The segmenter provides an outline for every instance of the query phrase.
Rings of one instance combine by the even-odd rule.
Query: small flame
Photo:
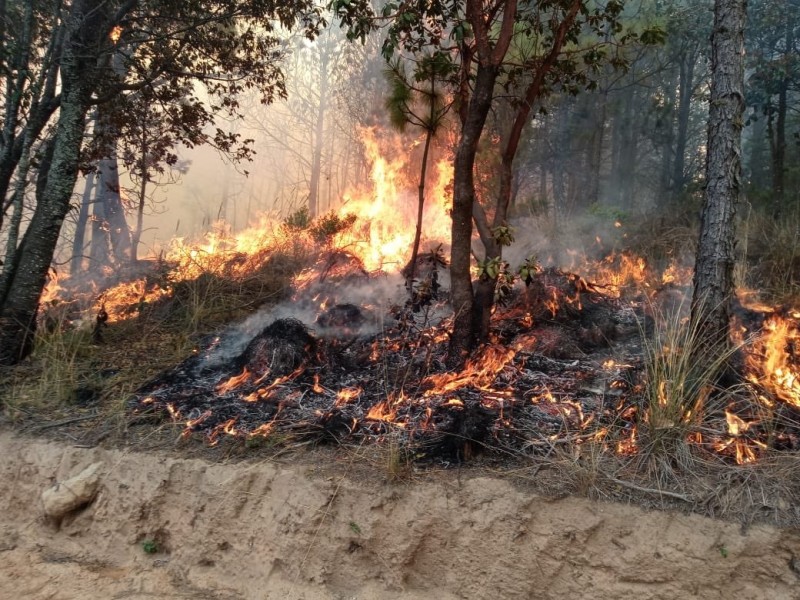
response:
[[[628,435],[618,440],[616,447],[616,452],[621,455],[628,456],[638,453],[638,433],[636,425],[633,425],[630,429]]]
[[[401,427],[405,424],[396,422],[397,414],[397,407],[406,401],[404,396],[401,392],[396,399],[389,398],[376,404],[371,407],[366,416],[367,420],[390,422]]]
[[[233,376],[226,381],[218,385],[215,392],[219,395],[227,393],[235,389],[250,380],[251,374],[246,366],[239,375]]]
[[[339,391],[335,402],[335,406],[341,406],[350,402],[358,398],[362,392],[362,388],[358,387],[353,387],[351,388],[345,388]]]
[[[187,420],[185,424],[186,428],[190,430],[194,428],[198,425],[202,423],[210,417],[212,416],[212,410],[208,409],[196,418]]]
[[[725,413],[726,415],[727,429],[729,434],[734,437],[738,436],[748,430],[751,424],[746,422],[735,414],[726,409]]]
[[[319,381],[320,379],[318,374],[314,374],[314,382],[312,387],[312,391],[317,394],[324,394],[325,390],[324,389],[320,384]]]

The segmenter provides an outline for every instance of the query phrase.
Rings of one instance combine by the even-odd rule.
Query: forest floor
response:
[[[764,524],[742,525],[673,509],[660,510],[565,495],[543,495],[512,470],[496,471],[488,463],[465,469],[431,469],[392,478],[373,465],[367,448],[324,448],[281,456],[210,461],[175,449],[143,450],[145,444],[100,448],[22,435],[7,428],[0,432],[0,493],[5,508],[0,515],[0,597],[33,599],[188,598],[228,599],[529,598],[671,599],[678,598],[800,598],[800,531]],[[58,481],[64,481],[96,461],[101,463],[99,492],[92,503],[55,524],[43,516],[41,493]]]

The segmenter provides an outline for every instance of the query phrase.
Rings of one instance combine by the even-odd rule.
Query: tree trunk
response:
[[[591,122],[592,131],[591,135],[589,151],[589,168],[587,171],[589,175],[587,183],[587,200],[590,206],[600,203],[600,188],[603,151],[605,140],[605,131],[607,116],[607,91],[602,91],[599,95],[599,108],[596,104],[591,110],[592,117]]]
[[[784,206],[786,138],[787,99],[789,83],[789,78],[786,74],[779,84],[777,113],[775,120],[775,142],[773,146],[772,161],[772,177],[773,213],[776,218],[780,216]]]
[[[324,144],[324,127],[327,108],[328,82],[328,55],[324,50],[321,56],[319,74],[320,78],[319,103],[316,118],[309,190],[309,215],[312,219],[318,217],[320,210],[320,188],[322,155]]]
[[[691,100],[693,92],[696,57],[693,50],[687,50],[680,59],[680,65],[677,124],[677,132],[672,181],[672,196],[674,200],[683,193],[686,181],[685,170],[685,158],[688,135],[688,129],[691,112]]]
[[[78,168],[78,158],[83,136],[86,109],[79,86],[77,90],[64,90],[64,97],[59,118],[52,166],[42,200],[37,206],[17,254],[17,259],[0,311],[0,365],[14,364],[29,354],[32,348],[39,299],[46,282],[48,271],[58,239],[63,221],[68,211]],[[65,80],[65,88],[70,84]]]
[[[96,202],[101,203],[104,208],[109,238],[114,259],[119,263],[128,263],[131,259],[131,238],[121,199],[118,161],[116,153],[112,151],[111,155],[98,161],[99,182]]]
[[[564,44],[567,32],[572,26],[582,4],[581,0],[574,0],[555,32],[551,48],[526,88],[523,101],[517,105],[514,119],[502,152],[500,171],[500,181],[492,225],[488,226],[487,219],[482,207],[476,202],[473,209],[484,248],[486,260],[502,259],[502,244],[495,239],[493,232],[496,228],[507,226],[508,214],[512,193],[514,174],[513,166],[525,126],[529,123],[530,112],[539,100],[546,77],[555,64]],[[473,309],[473,337],[480,342],[488,340],[492,310],[494,305],[498,277],[490,277],[485,274],[476,282]],[[605,108],[603,108],[600,127],[605,127]],[[602,150],[602,134],[597,142]]]
[[[744,27],[746,15],[746,0],[716,0],[712,38],[712,66],[706,170],[706,185],[701,222],[700,240],[697,253],[692,304],[692,321],[701,336],[702,348],[696,348],[698,362],[708,365],[729,346],[730,301],[734,292],[733,275],[734,258],[735,212],[741,184],[741,137],[744,107]]]
[[[143,229],[143,218],[147,195],[147,188],[148,176],[145,168],[141,174],[140,186],[138,196],[138,202],[136,220],[136,225],[132,235],[131,260],[135,264],[138,260],[138,247],[140,243]]]
[[[39,300],[44,288],[63,222],[68,211],[78,171],[79,158],[86,122],[86,115],[97,74],[98,59],[103,48],[104,19],[110,7],[101,0],[75,0],[70,8],[69,23],[70,30],[61,60],[62,88],[61,106],[56,129],[52,162],[48,175],[45,188],[17,252],[9,285],[0,300],[0,365],[14,365],[32,351]]]
[[[434,131],[433,128],[433,114],[431,114],[431,120],[429,126],[426,130],[426,136],[423,153],[418,190],[418,207],[414,241],[413,241],[409,272],[407,277],[409,294],[413,291],[413,282],[416,276],[417,262],[421,240],[423,215],[424,211],[425,189],[425,183],[430,146]],[[431,112],[433,113],[435,105],[431,101]]]
[[[6,73],[6,105],[2,135],[0,139],[0,199],[6,199],[12,176],[25,151],[25,144],[33,145],[59,104],[57,97],[58,65],[56,58],[60,55],[63,42],[65,28],[61,24],[60,2],[54,6],[52,17],[52,33],[50,42],[46,50],[39,60],[40,71],[27,89],[29,103],[24,131],[20,137],[16,135],[17,118],[23,91],[21,87],[30,74],[20,66],[23,62],[27,68],[28,59],[19,58],[29,52],[31,31],[23,34],[23,41],[28,47],[19,49],[14,59],[18,72],[16,89],[10,78],[10,73]],[[5,1],[0,9],[4,22],[0,30],[0,50],[7,53],[7,44],[3,32],[7,26],[5,19]],[[0,210],[0,229],[2,229],[5,211],[10,205],[11,199]],[[32,27],[32,15],[26,15],[26,27]],[[5,53],[0,59],[0,63],[5,67]],[[33,6],[30,2],[28,10]]]
[[[88,222],[89,214],[89,209],[95,187],[95,174],[90,172],[87,176],[77,219],[73,241],[71,262],[70,269],[70,275],[75,275],[81,272],[83,267],[83,260],[84,246],[86,235],[86,226]]]
[[[17,169],[17,176],[11,201],[12,213],[9,226],[6,232],[7,238],[4,264],[0,281],[0,297],[5,294],[16,259],[17,247],[24,209],[25,190],[28,184],[32,140],[26,136],[23,153]]]
[[[452,335],[450,340],[448,362],[451,367],[461,367],[476,342],[473,327],[473,291],[470,271],[473,207],[475,200],[474,175],[473,171],[478,145],[485,122],[492,103],[493,91],[499,68],[492,65],[479,65],[477,71],[469,107],[463,127],[454,162],[454,191],[451,236],[451,299],[455,315]]]
[[[670,76],[665,84],[663,93],[667,99],[664,114],[661,116],[658,129],[660,133],[659,139],[661,143],[659,145],[661,149],[661,167],[659,183],[659,191],[661,196],[666,200],[670,200],[672,187],[671,183],[673,168],[673,145],[675,136],[674,117],[674,108],[677,96],[674,76]]]

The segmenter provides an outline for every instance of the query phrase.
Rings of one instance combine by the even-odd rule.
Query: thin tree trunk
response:
[[[502,245],[494,238],[493,231],[497,228],[507,225],[509,204],[511,200],[513,183],[513,166],[525,126],[529,123],[530,113],[540,97],[546,76],[555,64],[565,41],[567,33],[572,26],[582,4],[581,0],[573,0],[572,4],[556,30],[551,47],[525,91],[524,99],[517,107],[513,123],[502,153],[500,171],[500,185],[492,225],[488,226],[486,214],[476,201],[473,209],[475,219],[485,250],[486,260],[502,259]],[[474,338],[481,343],[488,339],[491,315],[494,303],[497,278],[484,275],[476,282],[473,309],[473,322]]]
[[[461,367],[476,341],[473,325],[473,290],[470,272],[473,207],[475,202],[474,165],[479,141],[492,101],[494,85],[499,72],[498,66],[490,65],[478,65],[473,91],[454,162],[454,191],[451,236],[451,299],[455,315],[452,335],[450,340],[448,360],[451,367]]]
[[[436,125],[435,80],[432,73],[430,82],[431,86],[430,95],[430,111],[426,131],[426,137],[424,147],[418,187],[418,207],[414,240],[412,247],[412,252],[409,272],[407,278],[409,294],[413,291],[413,282],[416,276],[417,265],[417,261],[421,239],[425,196],[425,184],[430,146]]]
[[[321,57],[319,73],[320,77],[319,104],[316,117],[309,194],[309,215],[312,219],[317,217],[320,212],[320,188],[322,155],[324,143],[324,127],[327,108],[328,82],[328,57],[324,50]]]
[[[138,197],[137,215],[136,224],[132,237],[131,259],[134,264],[138,261],[138,249],[141,239],[143,228],[143,220],[144,210],[146,203],[147,184],[148,180],[146,170],[141,175],[141,179]]]
[[[72,254],[70,270],[70,275],[75,275],[81,272],[83,268],[83,260],[84,246],[86,235],[86,226],[88,222],[89,214],[89,208],[95,187],[95,174],[92,172],[87,175],[78,216],[76,221],[76,225],[72,248]]]
[[[688,129],[691,112],[691,101],[694,85],[694,73],[696,58],[693,50],[688,50],[680,59],[679,95],[678,99],[679,103],[678,110],[677,131],[674,162],[673,167],[672,185],[673,199],[678,198],[684,190],[686,178],[685,173],[685,158],[688,135]]]
[[[425,183],[430,145],[433,135],[433,127],[428,127],[426,131],[426,137],[423,154],[418,189],[418,208],[414,239],[410,264],[410,269],[407,277],[409,290],[411,290],[416,273],[417,261],[421,239],[424,208],[425,192]]]
[[[712,67],[706,171],[706,185],[695,271],[692,305],[692,321],[702,337],[703,347],[696,349],[698,362],[707,365],[729,346],[730,304],[734,289],[733,279],[735,223],[734,218],[741,185],[741,137],[744,107],[744,27],[746,16],[746,0],[716,0],[712,41]]]
[[[775,122],[775,142],[773,147],[772,168],[773,213],[775,217],[779,217],[784,207],[785,187],[786,128],[786,122],[788,103],[788,94],[790,79],[790,75],[788,67],[789,55],[794,45],[794,30],[791,16],[786,13],[784,61],[787,66],[786,71],[779,84],[777,112]]]
[[[111,155],[98,161],[99,179],[97,201],[104,205],[105,214],[112,253],[117,263],[127,263],[131,257],[131,238],[121,199],[121,189],[119,177],[119,168],[116,153],[112,151]]]
[[[32,140],[26,138],[23,153],[17,171],[17,178],[11,202],[12,214],[6,233],[7,237],[5,255],[0,283],[0,298],[5,295],[17,262],[17,257],[19,236],[24,210],[24,203],[25,193],[28,183],[31,147]]]
[[[676,98],[677,97],[675,81],[674,77],[670,77],[665,86],[664,94],[667,96],[667,104],[665,113],[662,118],[662,123],[660,129],[663,129],[661,148],[661,166],[659,190],[662,197],[666,200],[670,199],[671,189],[672,189],[671,182],[673,170],[673,145],[675,137],[674,117]],[[624,168],[620,160],[620,169]]]

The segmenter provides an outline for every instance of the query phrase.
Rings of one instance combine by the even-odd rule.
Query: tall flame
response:
[[[795,324],[788,319],[773,314],[768,317],[764,324],[764,334],[756,341],[754,349],[748,356],[748,365],[750,372],[749,380],[764,387],[775,397],[796,407],[800,407],[800,380],[798,371],[791,363],[792,349],[800,338],[800,334]]]
[[[355,227],[340,234],[335,241],[337,247],[345,248],[357,256],[369,271],[381,269],[389,271],[399,271],[409,259],[416,225],[418,198],[408,191],[417,187],[418,183],[404,173],[408,170],[413,174],[419,173],[415,167],[409,168],[405,161],[410,154],[409,149],[394,149],[397,158],[391,159],[385,157],[385,143],[378,139],[374,128],[366,128],[361,131],[367,160],[370,165],[370,186],[366,189],[352,189],[347,192],[338,211],[340,217],[354,213],[358,218]],[[425,195],[425,205],[423,215],[423,241],[445,242],[450,236],[450,220],[448,212],[448,188],[451,184],[453,174],[450,162],[442,159],[433,166],[434,181]]]

